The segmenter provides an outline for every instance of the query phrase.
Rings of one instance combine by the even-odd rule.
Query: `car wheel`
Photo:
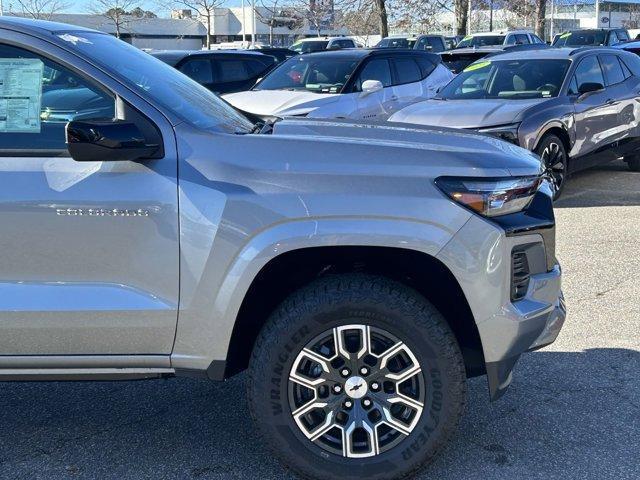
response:
[[[466,378],[463,358],[453,333],[440,313],[421,295],[400,283],[382,277],[354,274],[329,276],[319,280],[290,296],[270,317],[257,339],[248,373],[248,395],[250,411],[264,442],[283,463],[305,478],[324,479],[364,479],[377,480],[402,478],[412,475],[434,457],[450,440],[463,414],[466,400]]]
[[[568,177],[568,157],[563,142],[556,135],[550,134],[546,134],[542,139],[535,151],[542,159],[545,171],[545,175],[551,186],[555,199],[559,198],[562,192]]]
[[[638,155],[632,157],[628,159],[625,159],[627,163],[630,170],[636,172],[640,172],[640,155]]]

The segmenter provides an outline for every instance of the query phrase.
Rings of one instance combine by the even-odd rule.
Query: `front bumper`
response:
[[[511,382],[513,369],[522,353],[542,348],[554,342],[558,336],[566,318],[566,307],[560,287],[561,279],[561,268],[557,265],[551,272],[532,276],[527,295],[524,299],[514,303],[501,314],[479,325],[480,336],[484,339],[489,338],[495,349],[494,358],[499,357],[498,360],[485,362],[491,400],[496,400],[505,393]]]
[[[522,225],[517,222],[501,225],[474,215],[437,256],[451,271],[458,281],[466,297],[475,320],[483,351],[491,399],[495,400],[505,392],[511,382],[513,368],[522,353],[540,348],[555,341],[566,318],[566,310],[561,288],[562,271],[555,258],[555,237],[552,209],[548,221],[533,211],[528,213],[529,218],[522,218]],[[514,251],[524,250],[531,252],[530,264],[531,270],[526,290],[520,292],[517,298],[513,298],[512,256]]]

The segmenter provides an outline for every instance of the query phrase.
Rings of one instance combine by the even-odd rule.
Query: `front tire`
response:
[[[454,335],[440,313],[423,297],[412,289],[383,277],[354,274],[330,276],[319,280],[291,295],[270,317],[257,339],[248,373],[248,395],[250,411],[265,442],[282,462],[305,478],[322,479],[362,479],[381,480],[403,478],[413,474],[431,460],[448,442],[455,431],[463,414],[466,398],[466,379],[463,359]]]
[[[535,151],[542,159],[546,176],[552,188],[554,200],[560,197],[566,183],[568,176],[568,156],[564,144],[560,138],[553,134],[546,134],[540,142]]]

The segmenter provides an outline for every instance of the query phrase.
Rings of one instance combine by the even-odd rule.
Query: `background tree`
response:
[[[226,2],[226,0],[161,0],[158,2],[162,9],[168,9],[169,11],[177,9],[189,9],[199,17],[204,23],[207,30],[206,43],[207,49],[210,49],[212,42],[212,26],[216,13],[216,9],[222,7]]]
[[[379,29],[379,24],[376,10],[371,0],[355,0],[344,7],[340,20],[340,24],[350,32],[355,35],[372,35],[378,33]]]
[[[269,43],[273,46],[274,28],[285,27],[290,30],[294,30],[303,26],[304,20],[296,10],[291,7],[291,2],[286,0],[260,0],[260,5],[256,7],[256,13],[257,20],[269,27]]]
[[[15,0],[19,9],[20,14],[26,17],[36,19],[50,20],[54,14],[59,13],[69,7],[69,4],[61,0]]]
[[[140,19],[131,15],[130,11],[138,6],[138,0],[94,0],[90,9],[92,13],[103,16],[110,23],[114,25],[116,38],[121,38],[122,33],[126,30],[129,24]]]

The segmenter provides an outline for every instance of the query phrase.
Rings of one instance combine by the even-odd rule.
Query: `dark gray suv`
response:
[[[628,52],[606,48],[581,48],[577,49],[548,49],[508,52],[480,60],[469,66],[455,78],[433,99],[406,107],[390,117],[390,121],[471,129],[490,134],[540,154],[558,197],[569,174],[613,159],[624,158],[633,171],[640,170],[638,117],[640,119],[640,58]]]

